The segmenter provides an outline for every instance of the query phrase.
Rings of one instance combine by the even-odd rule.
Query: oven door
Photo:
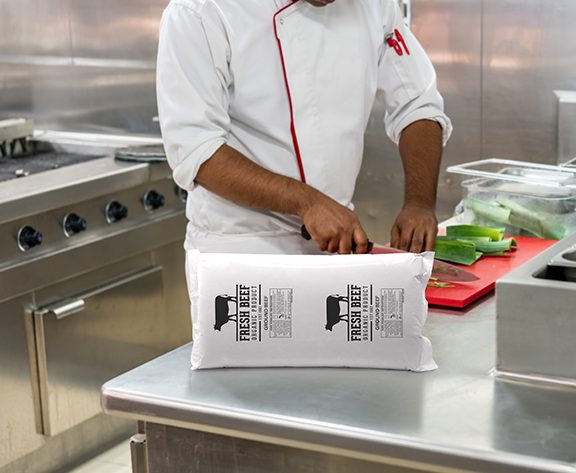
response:
[[[100,413],[100,386],[109,379],[174,348],[174,337],[170,337],[169,319],[166,315],[163,300],[162,266],[149,266],[101,281],[97,284],[58,301],[31,311],[28,321],[29,345],[32,349],[31,356],[36,367],[39,402],[41,414],[37,424],[41,434],[56,435]],[[48,287],[50,293],[62,294],[66,287]],[[73,286],[78,289],[79,281],[75,280]],[[94,278],[87,278],[91,284]]]

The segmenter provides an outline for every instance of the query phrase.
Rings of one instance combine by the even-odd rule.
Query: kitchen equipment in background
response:
[[[576,386],[576,345],[573,340],[576,329],[576,233],[570,235],[527,263],[498,281],[496,290],[497,296],[497,358],[496,369],[498,375],[525,380],[537,380],[567,384]]]
[[[456,214],[467,210],[473,214],[474,222],[481,225],[504,226],[507,234],[515,235],[536,236],[541,238],[560,239],[576,229],[576,167],[549,165],[502,159],[487,159],[448,167],[447,171],[473,178],[462,181],[464,196],[456,210]]]
[[[63,133],[37,133],[43,138],[27,156],[0,160],[0,175],[8,176],[0,185],[0,354],[2,360],[0,383],[6,387],[0,394],[7,429],[0,429],[0,467],[27,454],[28,465],[54,462],[54,468],[129,433],[129,426],[124,423],[114,423],[100,415],[99,387],[107,379],[188,341],[190,337],[189,305],[184,274],[185,194],[172,182],[170,169],[163,163],[126,163],[114,159],[114,148],[134,144],[161,144],[159,139]],[[30,174],[16,180],[11,167],[15,161]],[[61,442],[66,442],[66,458],[62,458]]]
[[[507,256],[484,256],[472,265],[465,268],[480,279],[464,284],[456,282],[451,283],[452,287],[427,287],[426,298],[430,304],[458,308],[463,308],[494,289],[496,281],[500,278],[556,243],[556,241],[521,236],[517,236],[518,248]]]
[[[16,154],[18,144],[22,153],[28,152],[28,146],[27,141],[33,134],[33,121],[29,119],[18,118],[16,119],[10,119],[0,120],[0,157],[13,156]]]
[[[114,154],[116,159],[129,162],[161,162],[166,161],[166,154],[162,144],[155,144],[151,145],[131,146],[130,147],[120,148],[116,149]]]
[[[574,131],[576,119],[576,91],[572,90],[555,90],[554,93],[557,99],[557,163],[564,164],[576,155],[576,140]]]
[[[39,148],[35,151],[13,158],[0,160],[0,182],[22,177],[26,177],[31,175],[97,159],[103,157],[103,153],[93,153],[89,154],[72,151],[59,150],[36,144],[30,145]]]

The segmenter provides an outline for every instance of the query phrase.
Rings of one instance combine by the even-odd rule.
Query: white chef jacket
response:
[[[217,196],[194,182],[199,167],[223,144],[227,144],[270,171],[302,180],[349,208],[363,155],[364,134],[376,95],[382,93],[386,109],[384,126],[388,135],[396,144],[403,129],[412,122],[422,119],[435,120],[442,126],[446,142],[451,132],[451,123],[444,113],[433,67],[419,43],[405,26],[394,0],[339,0],[325,7],[315,7],[302,0],[172,0],[164,12],[161,23],[157,70],[157,92],[160,122],[168,159],[176,184],[189,191],[187,205],[188,226],[186,247],[209,251],[223,251],[315,252],[315,245],[298,237],[301,222],[298,218],[241,206]]]

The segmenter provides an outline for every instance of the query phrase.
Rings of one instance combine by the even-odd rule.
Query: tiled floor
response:
[[[68,472],[69,473],[132,473],[130,457],[130,444],[128,438],[127,440],[96,457]]]

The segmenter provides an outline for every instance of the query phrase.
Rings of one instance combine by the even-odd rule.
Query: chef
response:
[[[209,252],[276,253],[298,254],[367,252],[368,240],[351,202],[362,159],[365,131],[376,96],[381,96],[386,108],[384,125],[387,134],[399,147],[405,174],[405,201],[391,231],[391,245],[415,252],[432,249],[437,228],[435,199],[442,149],[451,132],[451,124],[443,110],[443,101],[437,90],[434,69],[419,43],[405,26],[395,0],[172,0],[164,12],[161,24],[157,71],[157,91],[160,122],[168,160],[176,183],[188,191],[186,248]],[[303,223],[313,239],[308,241],[300,237]]]

